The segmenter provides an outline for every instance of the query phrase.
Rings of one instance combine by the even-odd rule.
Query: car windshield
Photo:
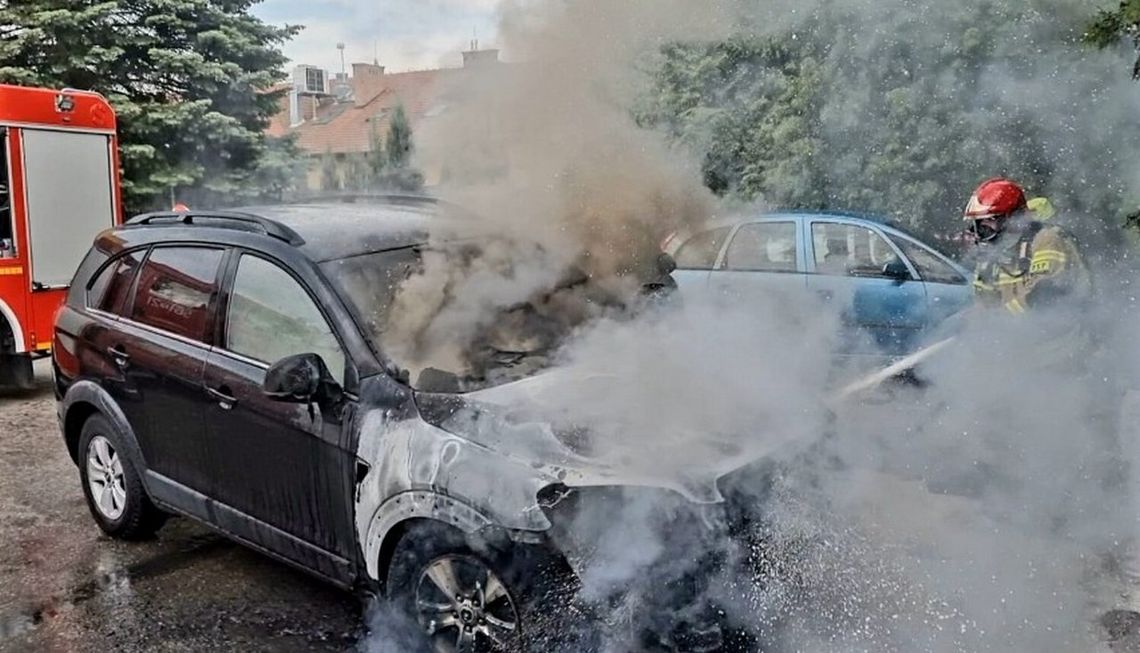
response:
[[[417,246],[369,253],[328,261],[321,264],[323,270],[351,306],[367,335],[377,343],[382,342],[390,309],[399,288],[403,281],[419,270],[421,265],[421,250]]]
[[[473,242],[448,245],[447,252],[424,245],[361,254],[323,262],[321,268],[353,311],[375,350],[383,359],[407,372],[412,385],[420,390],[461,392],[480,389],[523,378],[545,368],[554,343],[541,319],[525,304],[504,308],[494,325],[471,337],[474,344],[459,356],[425,356],[418,348],[423,325],[448,289],[442,290],[432,283],[432,261],[446,260],[452,266],[456,258],[476,258],[483,248]]]

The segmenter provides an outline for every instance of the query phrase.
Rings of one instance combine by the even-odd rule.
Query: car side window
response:
[[[89,284],[86,295],[87,307],[114,314],[122,314],[144,251],[138,252],[130,252],[119,257],[103,268],[93,281]]]
[[[212,308],[218,292],[218,272],[225,250],[215,248],[174,246],[161,246],[153,249],[139,271],[131,316],[132,320],[207,344],[212,344],[213,334]]]
[[[922,280],[929,282],[962,285],[967,284],[967,279],[952,266],[937,255],[918,243],[905,238],[894,236],[893,239],[917,270]]]
[[[730,270],[753,271],[795,272],[797,268],[796,251],[796,228],[794,222],[747,223],[738,230],[727,249],[724,267]]]
[[[289,356],[306,353],[315,353],[321,356],[334,378],[343,382],[346,362],[339,342],[316,304],[305,289],[287,272],[277,265],[259,257],[246,254],[241,257],[231,295],[226,324],[226,349],[269,365]]]
[[[710,269],[715,265],[716,259],[726,238],[731,230],[730,226],[702,232],[692,237],[679,248],[674,258],[679,269],[690,269],[705,270]]]
[[[886,264],[898,256],[896,252],[884,238],[870,229],[857,225],[827,222],[813,222],[812,233],[815,268],[818,274],[842,276],[876,276]]]

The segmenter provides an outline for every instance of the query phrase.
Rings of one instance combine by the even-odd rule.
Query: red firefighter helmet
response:
[[[995,218],[1006,217],[1016,212],[1027,208],[1026,196],[1022,188],[1017,184],[1005,178],[993,178],[982,183],[971,197],[964,213],[964,220],[973,221]]]

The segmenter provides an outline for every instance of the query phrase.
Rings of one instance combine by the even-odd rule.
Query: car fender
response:
[[[98,413],[110,421],[123,439],[128,457],[146,486],[146,471],[148,467],[138,444],[137,438],[125,415],[109,393],[96,383],[88,380],[80,380],[70,386],[60,401],[58,410],[61,431],[66,441],[68,436],[67,427],[69,418],[80,405],[90,406]]]
[[[380,580],[379,558],[387,539],[397,525],[407,519],[429,518],[470,533],[492,525],[510,531],[542,532],[552,526],[538,505],[538,491],[558,480],[545,470],[507,457],[431,425],[417,418],[396,420],[384,411],[376,410],[362,416],[357,456],[370,466],[356,488],[356,531],[368,573],[373,580]]]
[[[447,524],[466,533],[474,533],[494,524],[488,516],[463,502],[433,491],[420,490],[405,492],[390,498],[376,510],[367,527],[367,532],[362,542],[367,572],[370,578],[378,580],[383,572],[379,567],[386,541],[398,525],[406,521],[416,519],[429,519]]]

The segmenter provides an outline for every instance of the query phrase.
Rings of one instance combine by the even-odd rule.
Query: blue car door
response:
[[[925,286],[895,246],[877,230],[858,222],[837,218],[811,219],[805,244],[808,250],[808,288],[839,312],[844,327],[841,353],[852,354],[900,355],[912,350],[917,344],[928,321],[929,308]],[[900,277],[890,276],[885,272],[887,264],[906,265],[906,270]]]
[[[718,297],[732,302],[753,300],[772,301],[801,301],[806,286],[803,250],[801,246],[801,221],[793,216],[763,219],[744,223],[737,226],[709,278],[709,291]]]
[[[970,273],[947,257],[913,239],[900,233],[888,232],[888,236],[902,251],[904,255],[918,273],[926,289],[929,305],[927,329],[936,327],[949,317],[963,310],[972,304],[974,296]]]

